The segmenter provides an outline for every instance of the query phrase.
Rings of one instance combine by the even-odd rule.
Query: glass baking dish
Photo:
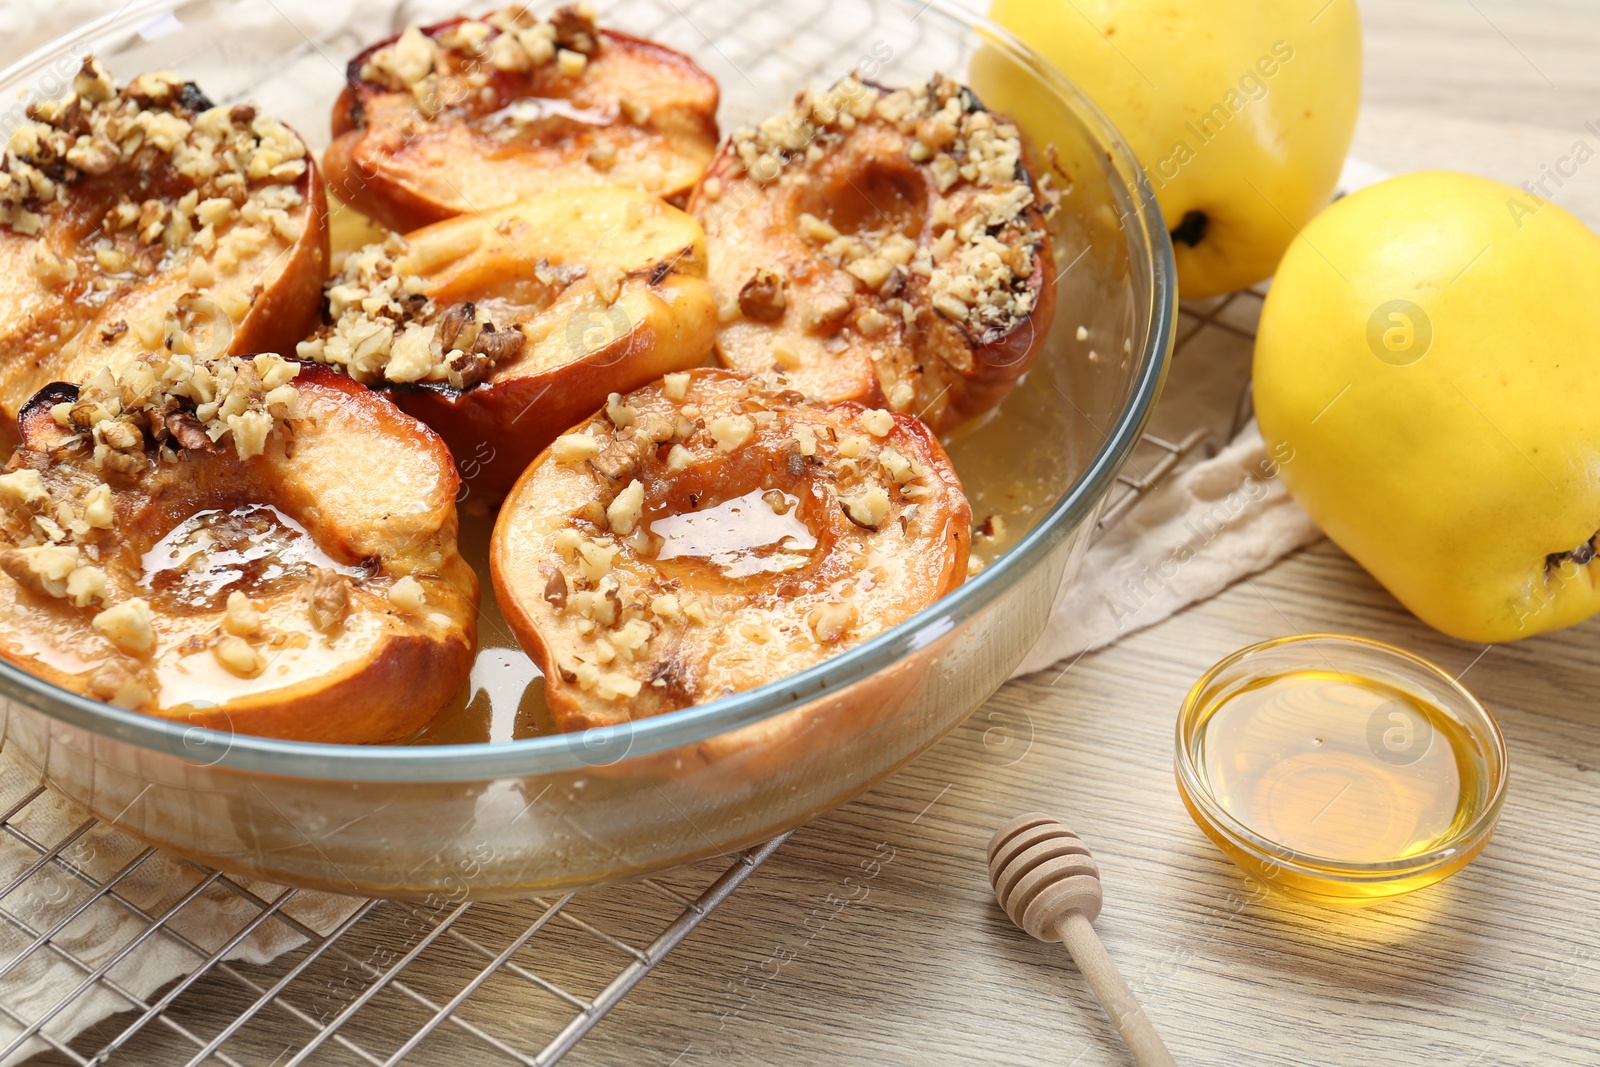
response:
[[[709,0],[626,0],[596,4],[603,23],[686,51],[721,82],[723,131],[779,110],[807,82],[820,87],[854,69],[890,85],[943,72],[970,81],[992,107],[1013,112],[1066,193],[1053,224],[1059,293],[1054,327],[1041,360],[997,412],[947,442],[978,516],[1005,511],[1010,544],[959,590],[892,630],[801,673],[716,702],[624,726],[496,743],[355,747],[286,742],[197,728],[121,710],[64,692],[0,661],[5,746],[58,789],[122,829],[230,872],[334,891],[401,898],[517,896],[631,877],[762,841],[862,793],[947,734],[1000,687],[1041,632],[1059,588],[1073,578],[1103,503],[1155,403],[1172,347],[1177,291],[1167,230],[1132,155],[1102,114],[1072,83],[1005,32],[942,0],[793,0],[770,8]],[[22,118],[28,94],[61,94],[87,52],[99,54],[120,81],[148,69],[175,69],[222,104],[251,99],[285,120],[320,150],[350,55],[403,26],[493,5],[342,0],[289,6],[230,0],[138,0],[0,72],[5,134]]]

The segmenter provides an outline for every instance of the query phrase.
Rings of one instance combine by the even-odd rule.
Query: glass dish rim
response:
[[[126,710],[69,692],[0,659],[0,694],[70,726],[195,764],[293,778],[375,782],[476,781],[601,766],[698,742],[769,718],[849,687],[919,651],[971,618],[1024,578],[1068,533],[1090,517],[1141,436],[1161,391],[1175,340],[1178,295],[1174,251],[1156,199],[1133,152],[1105,114],[1079,86],[1007,30],[949,0],[887,0],[952,20],[1001,51],[1062,97],[1086,132],[1107,155],[1110,173],[1132,176],[1132,183],[1113,181],[1111,193],[1124,211],[1124,231],[1135,231],[1149,261],[1148,332],[1126,400],[1113,428],[1083,472],[1025,537],[977,576],[917,614],[860,645],[788,677],[703,705],[616,726],[502,742],[415,746],[361,746],[279,740],[206,728]],[[35,49],[0,71],[0,83],[20,81],[76,44],[122,27],[133,30],[190,0],[133,0],[129,4]]]
[[[1304,633],[1274,638],[1250,644],[1219,660],[1194,683],[1184,697],[1175,728],[1175,771],[1182,798],[1201,809],[1216,831],[1263,862],[1321,880],[1353,884],[1373,884],[1408,877],[1449,863],[1489,838],[1498,824],[1511,773],[1503,734],[1491,711],[1468,689],[1434,662],[1400,647],[1374,639],[1335,633]],[[1433,849],[1413,856],[1376,863],[1334,860],[1294,850],[1261,836],[1223,809],[1204,785],[1193,761],[1188,742],[1199,704],[1198,698],[1219,674],[1249,655],[1307,641],[1319,641],[1360,646],[1418,669],[1442,682],[1479,721],[1465,723],[1481,741],[1487,742],[1497,771],[1489,798],[1472,823]],[[1314,869],[1305,861],[1314,859]],[[1449,709],[1459,717],[1457,707]]]

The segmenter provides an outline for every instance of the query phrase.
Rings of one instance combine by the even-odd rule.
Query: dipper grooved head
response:
[[[1014,922],[1033,937],[1048,942],[1061,941],[1057,925],[1073,912],[1080,912],[1091,922],[1101,913],[1102,893],[1098,868],[1085,844],[1058,819],[1038,812],[1022,815],[998,829],[988,847],[990,875],[998,902]]]

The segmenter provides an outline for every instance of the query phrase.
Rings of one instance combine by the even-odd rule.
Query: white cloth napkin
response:
[[[1260,435],[1253,423],[1215,457],[1196,463],[1146,495],[1086,553],[1078,581],[1067,588],[1055,606],[1043,636],[1016,671],[1017,675],[1039,671],[1104,646],[1208,597],[1322,536],[1310,518],[1289,496],[1277,478]]]

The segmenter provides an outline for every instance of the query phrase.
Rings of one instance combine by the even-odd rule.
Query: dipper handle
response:
[[[1071,912],[1056,925],[1061,939],[1140,1067],[1175,1067],[1175,1062],[1159,1034],[1133,995],[1097,936],[1090,921],[1080,912]]]
[[[1091,922],[1100,912],[1102,899],[1098,868],[1084,843],[1058,820],[1041,813],[1031,813],[1013,820],[996,832],[989,845],[990,875],[999,903],[1016,924],[1037,939],[1063,942],[1140,1067],[1176,1067],[1175,1061],[1100,942]]]

